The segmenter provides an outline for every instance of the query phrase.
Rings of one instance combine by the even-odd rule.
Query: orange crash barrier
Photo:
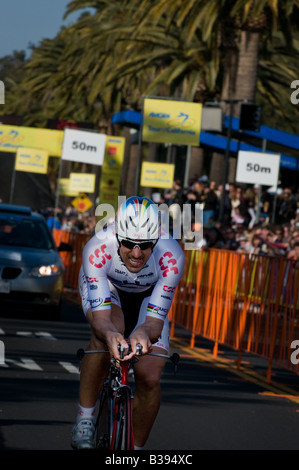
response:
[[[195,336],[199,335],[214,341],[213,353],[216,358],[219,342],[239,351],[239,366],[244,351],[256,354],[263,357],[268,361],[267,380],[271,381],[272,367],[273,363],[299,374],[299,368],[299,295],[299,268],[296,262],[284,258],[243,254],[222,250],[212,249],[194,252],[187,250],[185,272],[176,291],[176,297],[170,312],[170,319],[172,323],[171,335],[174,335],[174,325],[177,324],[191,331],[191,347],[195,346]],[[295,344],[298,340],[298,360],[294,350]]]
[[[91,237],[90,235],[69,232],[67,231],[55,229],[53,232],[53,235],[56,245],[59,246],[61,242],[67,243],[72,246],[72,252],[60,252],[60,255],[63,261],[65,268],[64,286],[77,292],[78,290],[78,278],[80,269],[82,262],[82,254],[84,246]]]

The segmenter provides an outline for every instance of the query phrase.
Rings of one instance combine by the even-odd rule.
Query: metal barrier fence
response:
[[[238,351],[238,364],[241,365],[242,353],[246,351],[263,357],[268,361],[267,380],[271,382],[272,365],[275,364],[299,374],[299,360],[293,353],[292,344],[297,341],[299,354],[299,267],[297,262],[283,258],[242,254],[224,250],[209,249],[200,251],[185,250],[186,262],[184,274],[176,291],[175,298],[169,316],[171,323],[171,336],[175,336],[175,325],[179,325],[191,332],[191,347],[195,346],[196,334],[214,341],[213,355],[217,356],[219,343],[226,345]],[[90,236],[55,230],[54,237],[58,246],[61,241],[71,243],[74,252],[63,254],[63,260],[66,267],[65,286],[77,290],[78,286],[78,276],[82,260],[82,250]]]
[[[299,367],[292,346],[293,342],[299,340],[299,268],[296,262],[280,258],[243,254],[222,250],[208,250],[206,251],[187,251],[185,273],[179,284],[170,314],[172,325],[171,335],[174,334],[174,325],[178,324],[192,332],[190,347],[194,347],[196,334],[214,341],[213,355],[217,356],[219,342],[239,351],[238,363],[240,367],[243,351],[259,355],[268,360],[267,381],[271,382],[272,367],[273,363],[299,374]]]
[[[62,242],[68,243],[73,246],[72,252],[61,252],[60,255],[66,268],[65,273],[64,283],[65,287],[71,289],[76,293],[78,290],[78,278],[80,269],[82,262],[82,254],[84,246],[91,237],[92,236],[78,233],[74,233],[62,230],[55,229],[53,232],[53,236],[57,247]]]

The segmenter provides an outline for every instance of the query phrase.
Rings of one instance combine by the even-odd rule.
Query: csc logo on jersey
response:
[[[163,291],[170,293],[173,293],[175,291],[176,287],[166,286],[168,285],[163,285]]]
[[[105,244],[98,248],[96,249],[94,253],[89,256],[89,262],[97,268],[101,268],[102,266],[106,264],[106,259],[110,260],[112,255],[105,253],[105,251],[107,247]]]
[[[177,261],[173,258],[173,254],[170,252],[165,252],[163,256],[160,258],[159,263],[160,269],[161,269],[163,273],[163,277],[167,277],[168,273],[172,272],[173,270],[174,274],[178,274]]]

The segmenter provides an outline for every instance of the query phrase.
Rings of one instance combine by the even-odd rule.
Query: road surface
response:
[[[182,356],[178,372],[175,376],[171,362],[166,365],[162,380],[163,400],[159,414],[146,447],[150,451],[174,450],[187,452],[205,450],[299,450],[299,399],[299,377],[277,370],[273,385],[264,380],[266,365],[262,360],[249,356],[244,357],[245,363],[240,371],[235,368],[235,352],[220,347],[219,360],[212,360],[211,345],[203,339],[198,339],[195,350],[189,350],[188,335],[178,330],[178,336],[171,344],[171,351],[179,352]],[[70,450],[70,433],[76,416],[79,382],[79,365],[75,355],[78,348],[87,346],[89,337],[89,327],[83,318],[79,306],[64,301],[61,321],[57,322],[39,319],[18,318],[6,313],[0,316],[0,339],[5,346],[5,364],[0,366],[1,385],[0,390],[0,450]]]

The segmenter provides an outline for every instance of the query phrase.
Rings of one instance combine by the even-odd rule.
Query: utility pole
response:
[[[232,126],[233,108],[235,103],[239,102],[241,100],[220,100],[230,104],[229,115],[229,123],[227,133],[227,143],[226,150],[224,158],[224,167],[222,185],[222,190],[220,204],[219,219],[222,223],[224,220],[225,205],[226,191],[225,187],[226,187],[228,176],[229,164],[230,144],[231,140]]]

